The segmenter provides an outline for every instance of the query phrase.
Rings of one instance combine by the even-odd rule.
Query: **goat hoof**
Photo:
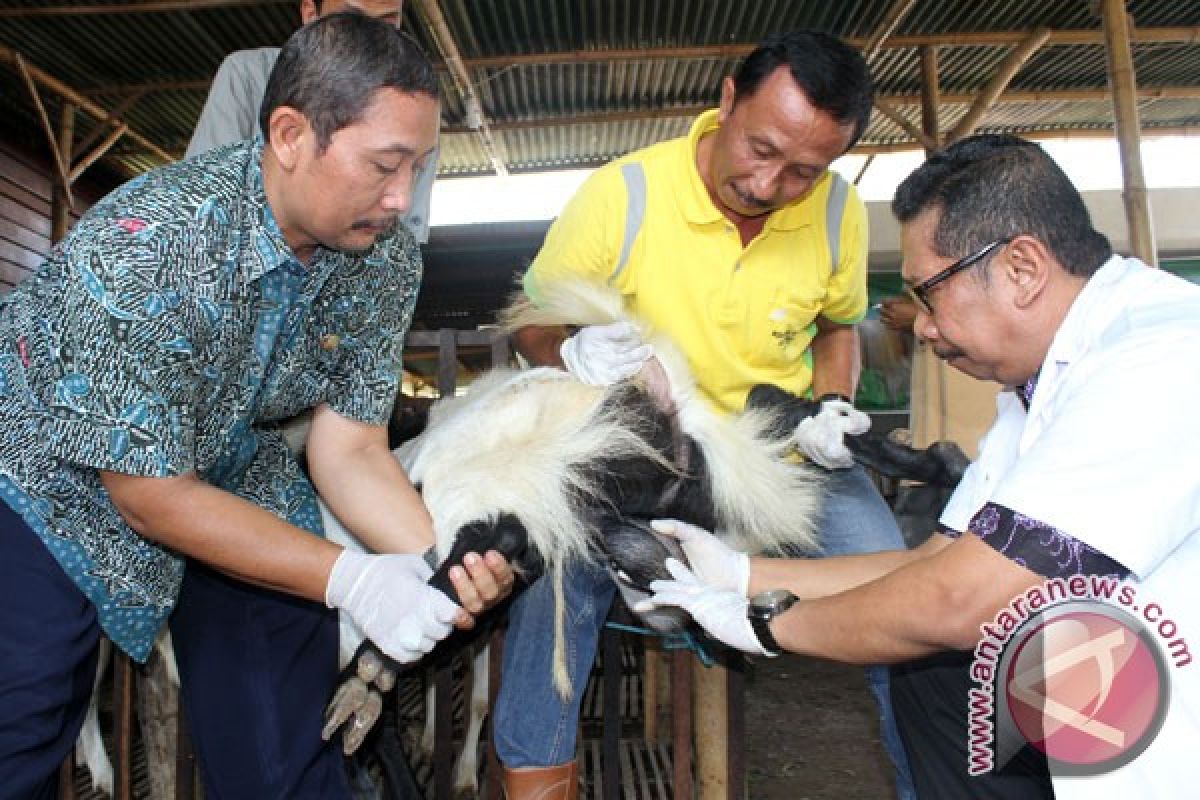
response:
[[[345,755],[350,756],[359,748],[381,715],[383,703],[382,695],[374,691],[370,691],[364,703],[353,714],[349,722],[343,730],[343,749]]]
[[[368,685],[360,677],[352,676],[342,683],[336,691],[325,712],[325,724],[322,730],[322,738],[326,741],[330,740],[335,732],[355,713],[366,703],[370,693]]]

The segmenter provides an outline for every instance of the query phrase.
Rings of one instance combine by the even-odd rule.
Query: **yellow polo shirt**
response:
[[[828,172],[802,200],[770,214],[762,232],[743,249],[737,229],[714,206],[695,166],[699,139],[719,127],[715,109],[698,116],[687,137],[659,143],[608,164],[588,178],[551,227],[542,248],[524,277],[525,294],[538,303],[538,286],[571,277],[609,284],[623,293],[631,312],[672,337],[687,356],[702,392],[721,411],[740,411],[752,386],[769,382],[800,395],[808,392],[812,380],[809,348],[818,314],[839,323],[857,323],[866,312],[867,221],[865,208],[852,185]],[[629,170],[644,175],[644,211],[639,190],[630,206]],[[840,215],[836,265],[827,232],[827,219]],[[637,235],[626,242],[627,227]]]

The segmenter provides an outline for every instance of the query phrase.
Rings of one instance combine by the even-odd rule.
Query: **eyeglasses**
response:
[[[998,248],[1008,244],[1016,237],[1009,236],[993,241],[978,251],[959,260],[917,285],[906,287],[907,294],[928,314],[933,314],[933,310],[928,298],[930,290],[957,274],[977,264],[989,256]]]

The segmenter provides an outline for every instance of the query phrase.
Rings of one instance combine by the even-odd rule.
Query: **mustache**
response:
[[[771,202],[759,198],[752,194],[746,193],[736,186],[732,186],[733,190],[739,199],[746,207],[766,210],[772,207]]]
[[[385,231],[393,229],[399,221],[399,217],[390,217],[388,218],[359,220],[353,223],[351,227],[355,230],[380,229]]]

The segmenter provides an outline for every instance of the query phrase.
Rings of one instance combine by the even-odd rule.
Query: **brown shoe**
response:
[[[573,761],[566,764],[548,767],[504,768],[503,773],[504,794],[507,800],[576,800],[578,792],[577,764]]]

